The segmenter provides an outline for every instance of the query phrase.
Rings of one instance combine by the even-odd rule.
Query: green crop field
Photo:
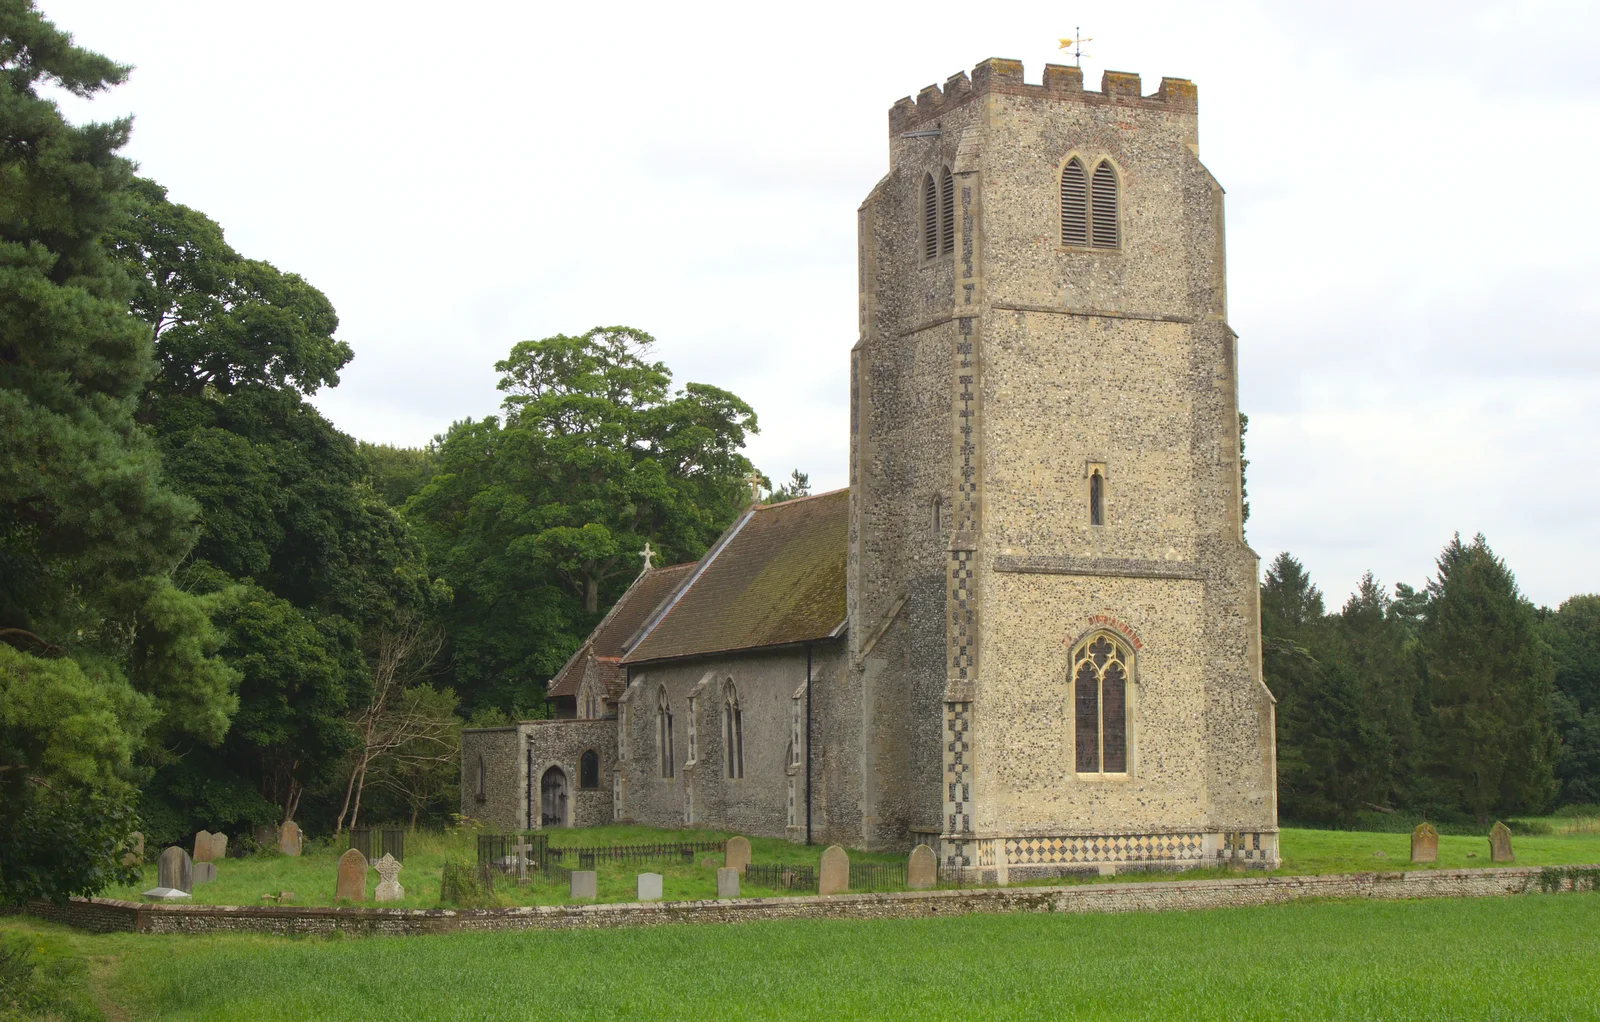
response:
[[[93,936],[33,922],[0,919],[0,936],[24,936],[48,957],[81,961],[86,992],[69,1018],[96,1018],[95,1003],[111,1018],[260,1022],[315,1020],[616,1018],[989,1019],[1581,1019],[1595,1017],[1594,964],[1600,957],[1600,893],[1411,902],[1311,901],[1261,908],[1121,915],[1010,915],[899,921],[820,921],[575,932],[464,934],[407,938],[288,939],[251,936]]]

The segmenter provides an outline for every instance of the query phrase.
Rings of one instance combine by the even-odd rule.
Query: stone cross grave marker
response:
[[[717,898],[722,899],[731,899],[740,897],[740,869],[731,866],[717,869]]]
[[[913,890],[933,889],[937,882],[937,860],[931,848],[925,844],[918,844],[910,853],[907,869],[907,887]]]
[[[824,895],[839,894],[848,890],[849,882],[849,857],[841,846],[833,845],[825,850],[821,858],[818,893]]]
[[[637,901],[657,901],[663,898],[663,878],[661,874],[653,873],[642,873],[637,876]]]
[[[289,856],[300,856],[303,842],[300,828],[292,821],[287,821],[279,828],[279,849],[282,854]]]
[[[171,846],[163,851],[158,861],[158,887],[190,893],[193,887],[193,861],[185,850],[177,846]]]
[[[212,856],[211,832],[204,830],[199,830],[195,836],[193,848],[192,861],[196,863],[210,861]]]
[[[1410,860],[1415,863],[1430,863],[1438,861],[1438,834],[1435,828],[1424,821],[1414,829],[1411,836],[1411,845]]]
[[[396,881],[402,866],[391,854],[386,853],[373,865],[381,879],[374,892],[374,901],[381,902],[398,901],[404,897],[404,888]]]
[[[216,863],[208,860],[200,862],[193,862],[192,867],[192,883],[197,885],[214,882],[217,877]]]
[[[737,870],[741,876],[751,861],[751,847],[748,839],[742,836],[735,836],[726,841],[724,867]]]
[[[531,864],[531,853],[535,846],[530,843],[524,842],[511,845],[511,849],[519,880],[526,880],[528,876],[528,869]]]
[[[569,887],[569,898],[574,900],[581,899],[593,900],[597,899],[597,872],[593,870],[579,870],[572,872]]]
[[[1496,822],[1489,835],[1490,851],[1490,857],[1492,862],[1514,862],[1515,858],[1512,847],[1510,829],[1502,822]]]
[[[359,850],[348,848],[338,860],[335,901],[363,902],[366,898],[366,885],[368,862]]]
[[[134,831],[129,836],[124,845],[125,851],[121,858],[122,865],[142,865],[144,861],[144,835],[138,831]]]

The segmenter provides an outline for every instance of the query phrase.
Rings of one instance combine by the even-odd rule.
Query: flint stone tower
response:
[[[1225,858],[1259,868],[1278,864],[1273,699],[1261,678],[1256,554],[1243,541],[1235,334],[1227,326],[1222,189],[1198,159],[1197,89],[1187,80],[1164,78],[1154,95],[1142,96],[1138,75],[1106,73],[1099,92],[1084,91],[1080,69],[1046,66],[1042,85],[1025,84],[1020,62],[992,59],[889,110],[890,171],[859,208],[859,338],[851,357],[852,442],[847,596],[849,661],[861,706],[861,837],[870,845],[927,839],[945,864],[1008,877],[1144,865],[1179,867]]]

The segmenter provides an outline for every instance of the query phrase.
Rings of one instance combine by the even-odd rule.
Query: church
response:
[[[1257,556],[1244,541],[1236,338],[1227,321],[1222,188],[1200,161],[1196,86],[1170,77],[1145,96],[1138,75],[1107,72],[1093,92],[1077,67],[1045,66],[1040,85],[1025,82],[1020,62],[992,58],[889,108],[889,170],[857,209],[859,337],[851,351],[849,488],[745,510],[697,563],[646,568],[549,686],[558,717],[462,734],[462,812],[493,827],[523,829],[627,821],[658,827],[693,826],[880,850],[930,844],[944,865],[989,881],[1229,862],[1266,869],[1278,865],[1274,701],[1262,679]]]

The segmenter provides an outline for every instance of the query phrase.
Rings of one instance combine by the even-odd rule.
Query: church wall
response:
[[[510,831],[524,827],[526,770],[520,733],[515,725],[504,727],[462,730],[461,737],[460,795],[463,815],[482,822],[487,828]],[[484,789],[480,800],[478,788],[480,756],[483,764]]]
[[[576,719],[525,722],[519,726],[525,745],[525,758],[531,769],[536,814],[541,783],[546,771],[554,767],[565,772],[568,786],[568,826],[583,827],[603,825],[613,822],[613,776],[616,770],[617,722],[612,719]],[[581,756],[592,749],[598,756],[598,784],[592,789],[581,788]],[[534,819],[531,827],[542,827],[542,819]]]

